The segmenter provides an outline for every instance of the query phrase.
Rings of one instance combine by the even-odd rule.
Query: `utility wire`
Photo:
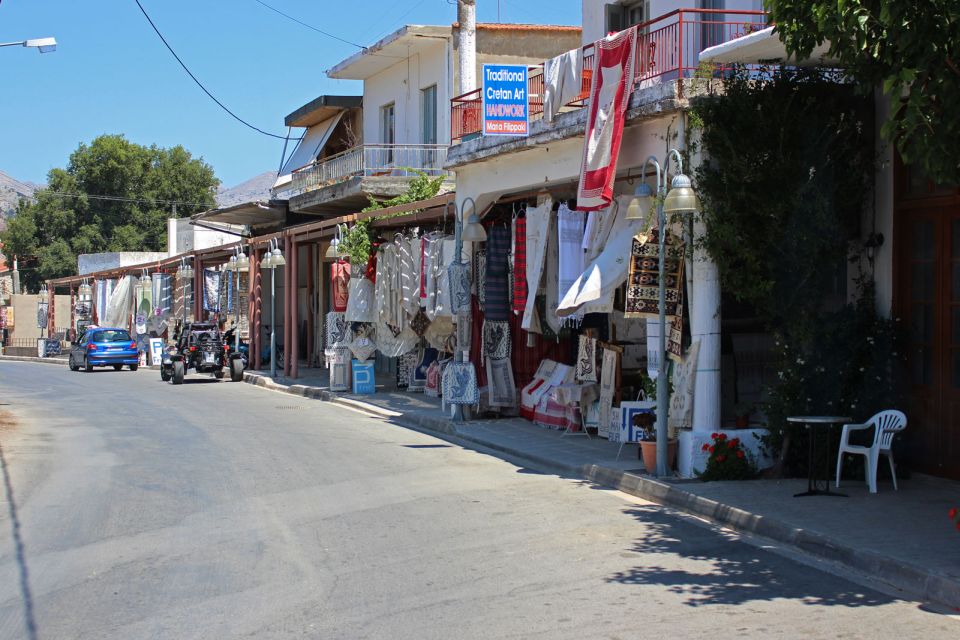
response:
[[[199,207],[209,207],[210,203],[202,203],[172,200],[133,198],[118,196],[75,193],[57,192],[40,189],[41,194],[64,198],[86,198],[90,199],[117,202],[147,203],[171,205],[181,205]],[[38,201],[38,195],[24,197],[27,199]]]
[[[321,34],[349,45],[359,48],[366,51],[367,47],[345,39],[323,30],[300,20],[260,0],[253,0],[256,2],[266,8],[294,22]]]
[[[199,87],[203,90],[206,95],[231,116],[244,125],[262,134],[273,138],[285,140],[291,139],[289,137],[274,134],[263,130],[246,121],[233,112],[210,92],[189,69],[167,41],[144,8],[139,0],[134,0],[138,6],[140,10],[162,42],[184,70]]]

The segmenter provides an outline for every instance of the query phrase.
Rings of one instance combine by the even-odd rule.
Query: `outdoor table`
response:
[[[853,422],[852,418],[845,416],[792,416],[787,418],[787,422],[804,424],[810,433],[808,459],[808,490],[797,494],[793,497],[801,497],[819,495],[842,497],[849,497],[845,494],[830,491],[829,461],[823,465],[825,472],[821,477],[817,477],[817,455],[819,451],[817,444],[817,427],[822,424],[826,429],[827,449],[829,453],[830,435],[830,428],[835,425]]]

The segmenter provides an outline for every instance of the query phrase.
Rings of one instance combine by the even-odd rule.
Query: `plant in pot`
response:
[[[651,474],[656,473],[657,461],[657,440],[655,424],[656,420],[656,414],[652,412],[636,413],[632,418],[634,427],[639,436],[639,449],[646,471]],[[678,445],[678,439],[668,439],[668,467],[673,468],[676,460]]]
[[[705,481],[714,480],[739,480],[752,479],[757,476],[757,469],[752,459],[739,438],[729,438],[723,433],[711,433],[712,442],[703,444],[702,451],[709,453],[706,468],[697,474],[700,479]]]
[[[753,403],[742,401],[735,404],[735,425],[737,429],[744,429],[749,427],[750,417],[755,407],[754,407]]]

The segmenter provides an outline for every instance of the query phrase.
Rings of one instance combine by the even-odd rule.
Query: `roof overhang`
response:
[[[700,61],[721,64],[762,64],[766,63],[787,64],[799,66],[819,66],[834,67],[838,66],[837,61],[828,56],[830,42],[825,42],[814,49],[809,56],[802,60],[798,60],[789,56],[783,43],[775,32],[776,27],[772,26],[706,49],[699,54]]]
[[[278,201],[272,200],[268,202],[254,201],[205,211],[191,216],[191,220],[195,222],[208,222],[253,227],[281,223],[285,222],[287,209],[285,201]]]
[[[360,108],[362,104],[362,96],[322,95],[296,110],[285,117],[284,124],[289,127],[310,127],[332,117],[340,112],[354,108]]]
[[[446,39],[452,36],[451,26],[419,25],[406,25],[371,46],[349,57],[337,64],[326,72],[327,76],[334,79],[344,79],[363,80],[400,62],[420,52],[436,43],[437,39]]]

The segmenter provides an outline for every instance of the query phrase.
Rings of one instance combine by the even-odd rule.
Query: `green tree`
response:
[[[77,254],[107,251],[163,251],[166,246],[166,219],[172,216],[172,206],[157,201],[177,201],[197,204],[177,206],[176,215],[181,217],[213,207],[218,182],[210,166],[180,146],[169,149],[132,143],[121,135],[101,135],[88,144],[82,143],[71,155],[66,169],[55,168],[48,173],[48,188],[37,191],[33,202],[23,201],[0,238],[8,255],[22,256],[23,283],[33,290],[44,280],[76,273]],[[87,196],[110,196],[136,201],[106,200]]]
[[[919,165],[930,178],[941,184],[960,183],[960,121],[953,112],[960,101],[960,3],[952,0],[765,0],[779,36],[791,54],[806,56],[819,44],[829,42],[830,52],[867,92],[879,87],[891,100],[891,113],[882,126],[883,138],[894,143],[906,162]]]

